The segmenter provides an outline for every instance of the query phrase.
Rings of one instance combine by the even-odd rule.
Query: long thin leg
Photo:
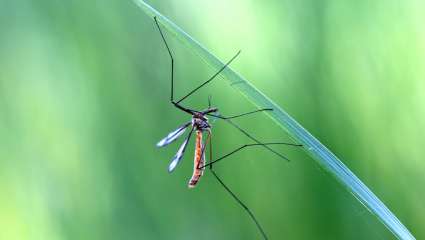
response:
[[[253,220],[261,234],[264,239],[267,240],[268,238],[265,232],[258,221],[255,216],[252,212],[227,186],[218,176],[216,172],[211,167],[210,170],[211,171],[213,175],[217,180],[225,189],[232,197],[232,198],[236,200],[239,205],[247,212],[252,220]]]
[[[232,119],[248,115],[255,113],[261,112],[264,111],[273,111],[273,109],[271,108],[263,108],[265,109],[260,109],[245,113],[241,114],[228,117],[225,117],[221,116],[222,119]],[[216,115],[212,114],[206,114],[212,116],[217,117]]]
[[[233,122],[229,119],[223,116],[219,115],[208,114],[209,116],[213,116],[224,120],[231,125],[237,129],[249,138],[256,142],[258,144],[282,158],[289,162],[290,161],[288,158],[281,154],[277,152],[271,148],[267,145],[265,145],[258,140],[246,131]],[[301,146],[303,145],[298,145]]]
[[[219,158],[215,160],[210,160],[209,163],[204,165],[203,167],[207,167],[232,155],[237,152],[242,150],[248,147],[259,146],[275,145],[279,145],[298,146],[303,146],[298,144],[279,142],[275,142],[277,143],[265,143],[247,144],[243,145]]]
[[[157,20],[156,16],[155,15],[154,19],[157,27],[160,33],[162,39],[165,45],[171,60],[171,87],[170,102],[176,107],[181,110],[190,114],[194,113],[193,112],[193,111],[180,105],[179,102],[175,102],[174,99],[174,59],[168,44],[161,29]]]
[[[213,175],[216,179],[223,187],[241,207],[245,210],[256,225],[261,234],[264,239],[264,240],[268,240],[268,238],[265,232],[257,219],[250,209],[247,206],[247,205],[242,202],[239,197],[236,196],[230,189],[222,180],[213,169],[213,166],[211,161],[212,157],[212,136],[210,132],[209,133],[210,157],[209,161],[209,163],[204,166],[209,166],[209,168]]]
[[[201,160],[204,157],[206,149],[206,145],[209,144],[210,146],[210,157],[211,157],[212,151],[211,147],[212,147],[211,141],[212,133],[211,135],[211,130],[208,130],[207,132],[207,136],[202,149],[201,156]],[[198,165],[197,168],[199,169],[203,168],[202,166]],[[209,159],[211,160],[211,158]]]
[[[239,55],[241,51],[239,50],[225,65],[211,77],[206,81],[191,91],[186,95],[181,98],[181,99],[176,102],[177,104],[181,102],[188,97],[198,90],[202,87],[209,83],[210,82],[224,70],[235,58]]]

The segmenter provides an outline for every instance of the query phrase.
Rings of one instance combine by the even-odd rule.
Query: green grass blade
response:
[[[416,239],[389,209],[376,197],[362,181],[358,178],[328,149],[322,144],[290,116],[286,112],[258,90],[240,75],[228,67],[221,74],[234,88],[238,90],[253,103],[260,108],[271,108],[275,110],[266,113],[291,136],[300,143],[302,143],[305,150],[317,163],[333,176],[388,228],[394,235],[400,239]],[[142,0],[134,0],[137,5],[150,17],[156,16],[160,24],[191,50],[200,56],[205,61],[214,68],[218,70],[225,64],[207,50],[198,42],[191,37],[180,28],[149,5]]]

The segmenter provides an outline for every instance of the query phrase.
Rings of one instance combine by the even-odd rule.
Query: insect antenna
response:
[[[212,108],[211,107],[211,101],[212,97],[210,94],[208,97],[208,109]]]

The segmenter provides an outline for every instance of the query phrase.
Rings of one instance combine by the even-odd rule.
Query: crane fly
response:
[[[160,141],[157,144],[158,147],[162,147],[168,145],[182,135],[189,126],[191,126],[190,132],[180,147],[169,165],[168,169],[169,173],[173,171],[182,158],[189,141],[194,131],[196,135],[195,151],[194,162],[194,167],[193,174],[188,184],[189,188],[195,187],[204,172],[205,166],[205,144],[203,140],[203,134],[206,133],[207,135],[207,140],[205,141],[210,141],[211,137],[211,127],[206,116],[206,114],[217,112],[218,108],[209,108],[200,112],[193,112],[192,120],[184,124],[173,131]]]
[[[198,183],[204,172],[207,167],[218,182],[231,196],[247,213],[255,224],[264,239],[267,240],[268,238],[265,232],[255,216],[252,212],[221,179],[213,168],[213,164],[226,158],[244,149],[253,147],[260,146],[275,154],[285,160],[289,161],[288,158],[272,149],[269,145],[285,145],[298,147],[303,145],[293,143],[277,142],[263,143],[231,120],[233,119],[252,114],[265,111],[274,111],[270,108],[257,109],[253,111],[237,115],[227,117],[218,113],[218,108],[212,107],[210,97],[208,100],[208,108],[200,111],[191,109],[184,106],[180,103],[217,77],[240,53],[239,51],[211,77],[178,100],[174,100],[174,59],[171,51],[158,22],[157,17],[154,17],[155,22],[171,60],[171,92],[170,101],[173,106],[182,111],[192,116],[191,121],[186,122],[170,133],[164,138],[157,143],[157,147],[164,147],[175,141],[185,133],[188,128],[190,130],[183,142],[172,159],[168,167],[169,172],[173,172],[182,159],[188,144],[194,132],[196,136],[194,163],[193,172],[188,184],[188,188],[194,188]],[[212,127],[209,121],[208,116],[223,120],[228,123],[243,134],[255,142],[250,144],[245,144],[226,154],[214,160],[212,156]],[[205,161],[205,149],[208,144],[210,148],[209,161]],[[202,138],[206,135],[205,142]]]

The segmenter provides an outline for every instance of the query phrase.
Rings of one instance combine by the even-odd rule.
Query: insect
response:
[[[170,102],[178,109],[192,116],[191,121],[186,122],[170,133],[164,138],[157,143],[157,147],[163,147],[168,145],[176,140],[184,134],[187,129],[191,129],[190,130],[168,167],[169,172],[173,172],[182,159],[189,142],[194,132],[196,136],[195,147],[194,166],[192,176],[188,183],[188,188],[194,188],[198,183],[204,172],[207,166],[215,178],[248,214],[255,224],[264,239],[268,239],[267,235],[258,221],[252,212],[235,194],[223,181],[218,175],[213,168],[213,164],[224,159],[245,148],[256,146],[261,146],[282,158],[288,161],[290,160],[268,146],[273,145],[303,146],[299,144],[280,142],[262,143],[231,120],[233,119],[264,111],[271,111],[274,109],[268,108],[258,109],[253,111],[228,117],[223,116],[218,112],[218,108],[211,107],[211,97],[208,98],[208,108],[199,111],[182,106],[181,102],[213,80],[240,54],[240,51],[235,55],[225,64],[210,78],[176,101],[174,98],[174,58],[156,17],[154,17],[155,22],[171,60],[171,91]],[[212,127],[208,117],[224,120],[256,143],[245,144],[226,154],[214,160],[212,158]],[[209,163],[205,159],[205,152],[207,144],[210,149]]]

